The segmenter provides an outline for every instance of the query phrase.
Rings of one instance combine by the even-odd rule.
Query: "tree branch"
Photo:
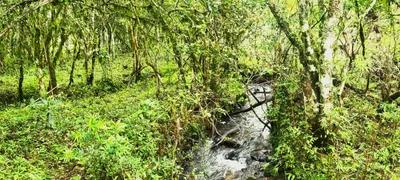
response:
[[[299,42],[298,41],[292,34],[291,30],[288,23],[285,21],[283,19],[278,13],[277,8],[276,10],[276,5],[271,2],[271,0],[269,0],[267,3],[268,6],[271,12],[275,18],[280,28],[285,34],[287,38],[288,38],[292,45],[299,49],[300,50],[302,49]]]
[[[0,38],[11,28],[13,27],[14,23],[18,22],[20,20],[24,17],[28,15],[32,12],[44,6],[53,2],[53,0],[45,0],[41,1],[37,0],[39,1],[33,1],[30,3],[39,2],[37,6],[31,8],[23,12],[18,16],[14,19],[10,21],[11,22],[5,24],[6,27],[0,32]]]
[[[214,141],[216,143],[211,147],[215,147],[219,145],[220,144],[225,141],[225,139],[228,135],[236,133],[240,131],[240,128],[238,127],[236,127],[226,132],[220,137]]]

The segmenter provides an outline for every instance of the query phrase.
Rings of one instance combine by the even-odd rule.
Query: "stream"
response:
[[[264,164],[269,161],[269,158],[272,154],[272,149],[268,142],[269,130],[260,120],[267,122],[264,118],[268,107],[272,98],[272,90],[268,83],[262,83],[260,84],[252,84],[247,88],[251,93],[248,92],[249,102],[245,103],[241,110],[249,109],[251,105],[259,104],[263,101],[266,101],[252,110],[227,117],[227,119],[216,126],[220,136],[229,131],[236,132],[226,136],[227,142],[209,138],[196,150],[190,152],[193,156],[187,168],[185,168],[185,174],[195,174],[195,179],[206,180],[229,180],[236,179],[240,180],[255,179],[260,179],[264,177]],[[231,131],[238,128],[238,131]],[[185,179],[191,179],[186,177]]]

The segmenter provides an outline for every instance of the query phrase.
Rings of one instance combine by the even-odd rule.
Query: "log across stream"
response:
[[[209,138],[198,150],[191,152],[193,157],[189,165],[185,170],[185,174],[195,174],[196,179],[212,180],[235,179],[246,179],[251,178],[255,179],[264,177],[263,170],[263,165],[268,161],[271,154],[271,148],[268,142],[269,131],[267,118],[265,120],[265,114],[269,103],[272,98],[272,90],[268,84],[265,83],[261,84],[253,84],[248,87],[249,95],[249,101],[241,109],[230,114],[225,122],[216,126],[221,135],[213,138]]]

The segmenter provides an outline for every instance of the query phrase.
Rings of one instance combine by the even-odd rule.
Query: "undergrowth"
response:
[[[274,89],[275,93],[274,105],[268,114],[271,119],[273,125],[273,129],[271,133],[271,142],[274,147],[274,161],[270,163],[266,164],[266,170],[270,175],[283,176],[289,179],[399,179],[400,175],[400,107],[394,103],[390,104],[370,101],[352,92],[344,100],[344,105],[335,107],[329,115],[320,121],[322,126],[329,136],[329,146],[325,148],[319,148],[314,145],[316,139],[313,133],[305,112],[308,111],[302,102],[302,95],[297,89],[301,89],[300,84],[296,79],[289,76],[281,79],[277,79]]]
[[[68,81],[67,77],[68,67],[60,73],[61,94],[52,96],[46,96],[33,95],[22,103],[13,102],[14,93],[9,94],[9,99],[3,102],[3,107],[0,113],[0,179],[176,179],[182,170],[181,165],[185,159],[182,150],[202,136],[215,120],[228,109],[234,105],[244,92],[237,75],[233,74],[221,79],[219,83],[220,89],[216,92],[200,86],[188,87],[179,83],[177,69],[175,65],[168,63],[160,65],[160,70],[163,75],[161,92],[158,93],[156,79],[151,77],[151,69],[143,69],[143,80],[126,87],[125,80],[130,71],[121,67],[125,59],[121,59],[113,71],[113,81],[107,82],[104,77],[98,75],[94,86],[90,87],[84,84],[84,76],[79,69],[75,82],[70,88],[66,87]],[[37,93],[37,78],[26,79],[24,86],[25,96]],[[2,81],[1,88],[11,92],[15,92],[16,83],[11,81],[11,76],[2,76]],[[96,73],[101,74],[101,69],[97,69]]]

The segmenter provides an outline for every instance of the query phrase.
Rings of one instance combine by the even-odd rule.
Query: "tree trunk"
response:
[[[65,43],[68,38],[68,34],[65,31],[65,29],[62,29],[61,36],[61,41],[59,45],[58,46],[57,52],[55,54],[53,58],[53,65],[56,66],[57,62],[59,59],[61,55],[62,50]]]
[[[112,65],[112,63],[114,56],[113,52],[114,54],[113,46],[114,48],[113,44],[114,40],[112,29],[111,23],[110,25],[109,23],[109,28],[107,28],[108,30],[108,39],[107,46],[108,52],[107,50],[108,55],[108,59],[107,57],[108,63],[108,69],[110,72],[110,78],[113,79],[113,74],[112,69],[113,71]]]
[[[174,54],[174,58],[178,66],[180,74],[180,78],[182,81],[184,85],[186,85],[186,81],[184,68],[182,62],[182,58],[180,53],[177,47],[177,43],[176,41],[178,40],[174,39],[173,40],[173,44],[172,46]]]
[[[93,47],[92,58],[92,62],[91,71],[87,79],[87,85],[91,86],[93,85],[94,77],[95,66],[97,55],[98,57],[98,50],[96,50],[96,44],[94,44]],[[100,42],[98,42],[98,46],[100,47]]]
[[[37,60],[38,60],[38,72],[39,86],[39,90],[40,94],[45,93],[44,75],[43,69],[43,65],[44,65],[42,57],[39,56]]]
[[[84,63],[83,65],[85,70],[85,74],[86,82],[89,78],[89,69],[88,65],[89,63],[90,53],[89,46],[85,40],[84,44],[85,42],[85,46],[84,50],[85,49]]]
[[[318,138],[314,143],[318,147],[326,147],[329,145],[330,141],[329,135],[327,133],[325,128],[321,126],[321,121],[326,118],[328,118],[328,115],[333,107],[333,71],[334,67],[333,63],[334,49],[334,45],[337,39],[336,34],[336,30],[339,22],[339,18],[341,14],[341,10],[340,8],[342,4],[341,0],[330,0],[329,5],[328,16],[328,20],[326,23],[322,22],[321,23],[320,35],[322,39],[321,43],[322,50],[319,55],[323,56],[316,56],[321,58],[320,63],[319,74],[319,84],[320,94],[318,100],[319,105],[318,124],[314,130],[314,136]],[[323,7],[322,3],[319,7]]]
[[[57,92],[57,88],[56,90],[57,84],[55,68],[51,59],[52,56],[51,51],[51,41],[53,37],[53,30],[54,32],[53,22],[54,22],[56,17],[55,12],[55,10],[51,10],[53,11],[50,11],[51,20],[50,21],[50,27],[48,27],[48,31],[46,36],[43,48],[43,52],[44,56],[43,55],[44,60],[47,64],[49,72],[49,81],[48,92],[52,92],[50,93],[53,94]]]
[[[65,31],[65,29],[62,29],[61,35],[61,41],[59,45],[58,46],[57,50],[52,59],[52,60],[48,57],[52,57],[48,54],[47,55],[47,59],[49,71],[49,78],[50,76],[49,83],[49,89],[47,90],[51,91],[52,94],[57,94],[58,89],[57,85],[56,72],[56,64],[61,55],[62,50],[65,43],[68,38],[68,36]],[[49,47],[46,49],[50,49]],[[49,52],[48,50],[47,52]]]
[[[304,68],[305,72],[302,79],[303,83],[303,93],[304,97],[305,105],[311,107],[311,111],[308,111],[307,114],[308,116],[313,117],[308,119],[309,124],[313,126],[316,124],[315,119],[315,113],[319,112],[318,101],[320,98],[319,94],[320,90],[318,87],[318,65],[314,59],[313,61],[314,50],[311,43],[309,23],[308,20],[308,10],[309,8],[306,1],[299,1],[299,24],[301,28],[301,42],[297,47],[299,54],[300,62]]]
[[[321,88],[321,96],[322,98],[320,103],[324,106],[320,108],[322,109],[321,114],[325,116],[325,115],[329,113],[333,106],[333,77],[332,79],[333,71],[333,63],[334,49],[333,47],[336,40],[336,27],[338,26],[339,20],[338,16],[340,16],[340,5],[342,4],[340,0],[330,0],[328,15],[329,19],[325,27],[322,27],[322,31],[326,31],[325,36],[323,43],[323,49],[324,51],[322,65],[319,80]]]
[[[161,92],[161,80],[160,73],[158,71],[158,58],[156,55],[156,58],[154,58],[154,70],[156,74],[157,78],[157,90],[156,94],[157,98],[160,98]],[[159,55],[160,53],[161,45],[160,28],[161,27],[157,27],[157,55]]]
[[[132,27],[132,26],[130,27],[131,33],[132,42],[133,52],[133,57],[134,61],[132,75],[136,76],[135,77],[135,82],[139,81],[140,79],[141,74],[141,70],[142,66],[140,60],[138,46],[138,40],[139,40],[138,36],[138,32],[135,33]]]
[[[3,55],[1,49],[0,50],[0,74],[1,76],[4,72],[4,64]]]
[[[41,50],[40,37],[41,36],[40,29],[35,26],[35,33],[34,40],[35,38],[34,45],[34,55],[37,62],[37,66],[39,85],[39,90],[40,94],[41,94],[45,92],[44,78],[43,67],[43,55]]]
[[[21,58],[19,61],[19,75],[18,96],[20,101],[23,102],[24,98],[23,89],[24,73],[24,62]]]
[[[52,62],[48,57],[47,59],[49,74],[49,84],[48,91],[52,92],[50,93],[52,94],[56,94],[57,92],[57,84],[56,73],[55,68]]]
[[[71,67],[70,76],[68,85],[68,89],[71,86],[74,81],[74,71],[76,62],[79,57],[80,52],[81,50],[79,45],[77,45],[77,48],[75,50],[76,54],[74,59],[73,60]]]
[[[49,43],[46,43],[43,51],[44,53],[44,58],[46,63],[47,61],[47,64],[49,72],[49,82],[48,91],[52,93],[53,94],[57,92],[56,88],[57,86],[56,74],[55,69],[52,62],[50,58],[49,51],[50,48],[48,47],[49,45]]]
[[[326,147],[327,137],[325,130],[321,125],[321,119],[326,117],[329,113],[333,106],[333,80],[332,76],[333,72],[333,60],[334,50],[333,46],[336,39],[336,27],[338,24],[338,15],[341,2],[340,0],[330,0],[330,3],[327,22],[322,20],[319,35],[323,40],[323,44],[315,44],[313,45],[310,37],[312,36],[307,19],[311,8],[308,7],[308,2],[304,0],[299,1],[299,20],[301,31],[300,39],[295,36],[289,26],[288,22],[284,21],[272,0],[267,3],[280,28],[284,33],[294,47],[298,48],[300,61],[305,70],[303,77],[303,90],[305,106],[311,106],[314,112],[308,111],[307,114],[309,117],[308,122],[311,126],[317,140],[315,145],[319,147]],[[323,1],[320,1],[320,10],[321,12],[325,11],[325,5]],[[313,48],[318,46],[323,47],[321,51],[314,52]]]

